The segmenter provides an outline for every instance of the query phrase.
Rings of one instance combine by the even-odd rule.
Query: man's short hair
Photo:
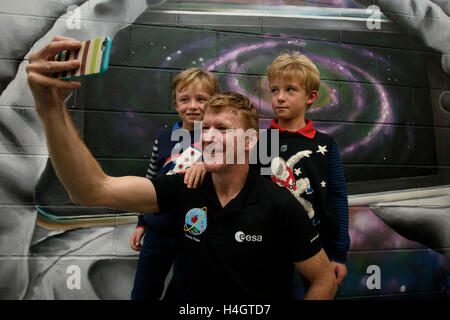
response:
[[[249,129],[253,129],[258,131],[258,110],[255,104],[247,97],[238,93],[232,92],[223,92],[212,97],[205,105],[205,113],[209,111],[216,112],[220,112],[226,109],[237,111],[240,115],[241,122],[245,128],[245,130]]]
[[[219,85],[217,80],[215,76],[211,72],[198,68],[189,68],[182,72],[177,75],[172,81],[172,96],[175,102],[176,98],[176,92],[181,91],[188,86],[195,82],[201,83],[209,93],[211,96],[215,94],[219,93]]]
[[[269,83],[276,78],[280,77],[292,79],[297,79],[307,92],[309,93],[313,90],[319,90],[320,86],[320,72],[314,63],[306,56],[301,54],[297,51],[286,53],[278,56],[270,65],[268,69],[268,77]]]

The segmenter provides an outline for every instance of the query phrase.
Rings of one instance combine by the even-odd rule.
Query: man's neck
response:
[[[223,208],[227,203],[237,196],[244,186],[248,176],[249,168],[249,164],[242,164],[240,165],[233,165],[218,172],[212,173],[212,179],[215,191],[220,202]]]
[[[283,128],[289,131],[294,132],[295,132],[303,128],[306,124],[305,118],[304,117],[300,119],[290,119],[286,120],[280,119],[278,121],[278,125]]]

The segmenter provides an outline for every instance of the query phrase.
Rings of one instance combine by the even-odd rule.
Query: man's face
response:
[[[188,130],[193,130],[195,121],[202,121],[204,114],[204,106],[206,102],[210,99],[210,95],[205,85],[198,81],[194,81],[194,82],[184,88],[180,91],[176,90],[176,96],[175,107],[183,123],[182,127]]]
[[[304,118],[306,113],[307,105],[311,104],[317,99],[317,91],[315,90],[308,94],[301,84],[297,79],[293,78],[278,77],[270,81],[270,88],[272,100],[272,107],[278,118],[284,120],[295,120]]]
[[[241,160],[246,151],[244,129],[238,112],[230,109],[226,109],[220,112],[210,111],[206,112],[202,124],[202,134],[201,138],[202,144],[203,159],[206,170],[212,172],[217,172],[227,168],[232,165],[245,163],[245,159]]]

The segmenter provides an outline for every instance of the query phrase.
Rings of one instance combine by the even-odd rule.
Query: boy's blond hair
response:
[[[297,79],[308,94],[313,90],[319,90],[320,86],[320,72],[314,63],[306,56],[301,54],[297,51],[294,52],[288,53],[280,55],[271,63],[268,69],[268,77],[269,83],[276,78],[280,77],[293,79]]]
[[[219,92],[219,85],[217,80],[215,76],[211,72],[197,68],[189,68],[182,72],[177,75],[172,81],[172,96],[175,102],[176,98],[176,92],[182,91],[184,89],[188,86],[197,81],[203,84],[211,96]]]
[[[247,97],[238,93],[232,92],[223,92],[212,97],[205,105],[205,113],[209,111],[216,112],[220,112],[224,110],[229,109],[237,111],[240,115],[241,122],[246,129],[254,129],[258,132],[258,110],[255,104]]]

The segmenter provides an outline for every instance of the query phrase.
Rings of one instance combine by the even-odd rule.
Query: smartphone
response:
[[[83,77],[102,74],[108,69],[112,41],[108,36],[103,37],[81,42],[81,48],[73,51],[69,50],[62,51],[57,54],[54,59],[56,61],[63,61],[80,60],[80,66],[77,70],[61,72],[55,74],[55,77],[65,80],[71,80]]]

